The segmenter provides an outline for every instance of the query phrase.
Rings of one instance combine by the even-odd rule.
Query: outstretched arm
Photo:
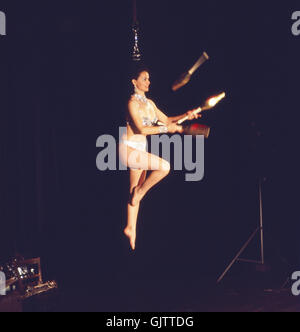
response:
[[[150,100],[151,103],[154,107],[156,112],[157,118],[158,118],[160,122],[164,123],[167,125],[172,123],[176,123],[181,119],[187,116],[189,117],[189,121],[190,120],[196,119],[202,116],[201,114],[194,114],[192,110],[185,113],[184,114],[172,117],[169,117],[165,115],[162,111],[158,109],[154,102]]]

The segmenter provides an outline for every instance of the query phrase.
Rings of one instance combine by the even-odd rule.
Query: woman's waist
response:
[[[146,143],[147,141],[147,139],[145,135],[139,134],[134,134],[126,133],[121,136],[121,142],[127,141],[139,143]]]
[[[126,135],[124,135],[120,143],[120,147],[125,146],[130,147],[134,149],[142,151],[146,151],[147,147],[147,141],[145,136],[141,135],[135,135],[128,138]],[[136,137],[137,136],[139,137]]]

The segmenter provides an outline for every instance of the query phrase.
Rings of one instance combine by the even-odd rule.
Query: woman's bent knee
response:
[[[171,168],[170,163],[164,160],[162,163],[161,171],[165,172],[167,174],[170,172]]]

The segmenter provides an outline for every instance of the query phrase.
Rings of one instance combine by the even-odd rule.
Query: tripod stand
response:
[[[246,242],[235,257],[222,274],[217,281],[217,283],[220,283],[231,268],[235,263],[236,262],[244,262],[256,264],[261,265],[264,269],[265,265],[264,244],[264,237],[263,216],[262,191],[262,181],[265,181],[260,178],[259,181],[259,205],[260,223],[259,225]],[[261,255],[261,259],[260,261],[247,259],[239,258],[254,238],[257,233],[260,233],[260,241]]]

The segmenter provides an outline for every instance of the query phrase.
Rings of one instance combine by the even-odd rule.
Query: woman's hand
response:
[[[183,127],[178,125],[175,123],[171,123],[167,126],[168,132],[169,133],[173,134],[177,132],[179,133],[182,133],[183,131]]]
[[[188,120],[192,120],[197,119],[203,116],[201,114],[197,114],[193,113],[195,112],[195,110],[191,110],[189,111],[184,115],[187,116],[188,116]]]

